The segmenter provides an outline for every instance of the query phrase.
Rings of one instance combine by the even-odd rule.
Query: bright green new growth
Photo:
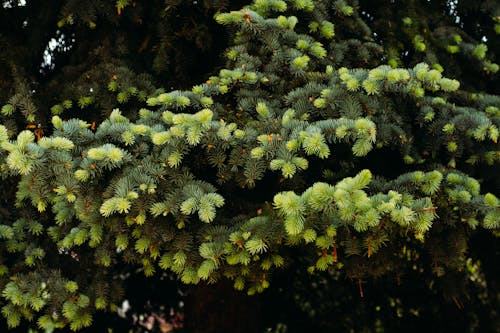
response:
[[[36,318],[39,327],[48,331],[67,326],[75,330],[91,325],[93,311],[113,309],[110,280],[105,276],[93,284],[84,285],[61,276],[58,270],[43,262],[46,255],[37,238],[32,241],[17,230],[28,230],[31,235],[48,237],[61,253],[83,253],[90,248],[96,267],[110,267],[123,261],[140,266],[148,277],[159,269],[172,271],[185,283],[212,282],[225,278],[234,281],[234,288],[253,294],[269,287],[269,272],[285,265],[287,248],[299,246],[313,249],[309,270],[344,269],[349,276],[360,279],[371,274],[365,267],[379,254],[388,260],[401,259],[382,250],[387,246],[400,250],[400,242],[423,243],[434,224],[495,229],[500,227],[500,204],[495,194],[481,194],[478,181],[455,168],[457,161],[498,165],[499,98],[484,96],[480,102],[467,104],[449,101],[460,88],[460,83],[421,62],[409,69],[370,61],[368,68],[348,68],[336,59],[348,45],[335,37],[342,19],[360,29],[362,20],[356,8],[343,2],[257,0],[243,10],[216,15],[217,22],[238,28],[234,44],[227,52],[227,68],[191,90],[153,93],[133,121],[116,109],[93,132],[88,122],[76,119],[62,119],[63,105],[52,108],[53,135],[36,140],[34,133],[27,130],[10,139],[7,128],[0,124],[0,142],[3,174],[20,176],[15,204],[51,213],[54,219],[46,224],[20,218],[11,225],[0,225],[0,236],[8,252],[24,256],[25,265],[41,269],[35,278],[26,273],[14,275],[1,293],[7,304],[1,309],[10,327],[18,326],[23,318]],[[384,179],[368,169],[370,157],[386,147],[398,152],[401,161],[414,167],[392,179]],[[264,197],[241,208],[235,189],[264,188]],[[359,49],[378,60],[383,48],[371,41],[360,43]],[[410,129],[415,125],[437,137],[434,148]],[[336,177],[320,177],[320,172],[338,163],[348,167]],[[412,40],[416,53],[426,51],[425,37],[416,35]],[[485,58],[488,50],[480,44],[471,52],[479,61]],[[92,97],[81,97],[77,104],[83,108],[94,102]],[[129,96],[120,91],[116,101],[123,104]],[[6,116],[14,112],[8,104],[1,109]],[[61,316],[55,317],[47,309],[59,309]],[[114,83],[107,88],[118,91]],[[226,102],[233,98],[237,105]]]

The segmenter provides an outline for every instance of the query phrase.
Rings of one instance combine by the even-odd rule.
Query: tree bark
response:
[[[248,296],[243,292],[236,291],[228,281],[220,281],[214,285],[208,285],[205,283],[201,283],[193,287],[187,299],[185,318],[186,331],[190,333],[213,333],[217,332],[240,333],[256,333],[260,332],[260,324],[259,317],[260,311],[259,300],[259,296]]]

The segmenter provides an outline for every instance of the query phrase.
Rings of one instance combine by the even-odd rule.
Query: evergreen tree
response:
[[[140,268],[146,279],[168,270],[185,284],[227,282],[250,295],[263,292],[272,284],[272,276],[290,266],[317,277],[324,271],[351,279],[363,297],[363,284],[383,278],[401,279],[425,273],[427,283],[442,282],[443,293],[459,305],[473,275],[485,276],[470,244],[476,234],[494,243],[500,225],[499,180],[498,176],[500,109],[496,57],[500,51],[500,5],[495,1],[373,1],[257,0],[239,10],[226,10],[223,1],[150,3],[122,0],[115,2],[58,1],[54,7],[38,2],[4,1],[0,65],[8,75],[0,80],[0,97],[3,103],[0,130],[0,157],[3,188],[0,233],[2,312],[10,328],[25,322],[48,332],[64,328],[78,330],[90,326],[97,311],[114,311],[125,294],[118,277]],[[219,50],[218,32],[209,16],[204,24],[178,18],[215,13],[215,20],[232,32],[223,69],[187,89],[190,61],[184,59],[185,50]],[[480,278],[495,294],[495,275]],[[57,39],[47,47],[47,35]]]

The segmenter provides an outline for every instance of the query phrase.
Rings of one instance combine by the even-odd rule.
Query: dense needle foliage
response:
[[[114,311],[127,295],[127,277],[140,271],[146,284],[149,278],[170,274],[185,284],[228,283],[250,295],[262,292],[297,303],[295,310],[308,315],[318,331],[337,328],[388,331],[401,329],[395,317],[437,315],[438,309],[408,302],[400,305],[402,294],[416,292],[455,303],[458,308],[465,308],[464,301],[485,312],[466,316],[466,331],[496,328],[498,298],[497,239],[500,223],[498,135],[500,123],[499,66],[495,61],[500,52],[500,5],[495,1],[370,1],[256,0],[250,4],[220,1],[69,1],[4,1],[0,13],[0,65],[3,75],[0,79],[0,162],[2,187],[0,215],[0,280],[2,313],[9,327],[28,326],[49,332],[59,329],[79,330],[91,326],[96,315]],[[353,306],[367,323],[348,313],[343,324],[328,321],[328,314],[356,303],[353,299],[370,291],[377,296],[390,286],[386,299],[367,300],[366,307],[394,309],[396,315],[373,316],[368,310]],[[288,281],[283,272],[299,277],[293,282]],[[275,320],[293,324],[293,318]]]

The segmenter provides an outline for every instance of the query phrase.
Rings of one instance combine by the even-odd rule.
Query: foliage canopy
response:
[[[499,67],[494,58],[500,51],[500,5],[493,1],[401,1],[367,1],[257,0],[239,10],[222,10],[224,2],[206,1],[202,3],[119,1],[115,2],[58,1],[57,11],[43,3],[8,1],[3,3],[0,67],[8,74],[0,80],[0,100],[3,104],[0,131],[0,158],[3,188],[0,233],[2,312],[10,328],[26,320],[47,331],[66,327],[75,330],[90,326],[95,311],[114,310],[124,295],[117,277],[138,268],[148,277],[170,270],[186,285],[230,279],[236,289],[252,294],[268,289],[273,274],[294,261],[293,253],[300,252],[309,274],[334,270],[358,282],[384,276],[401,277],[414,269],[455,286],[448,297],[457,298],[475,269],[468,246],[471,235],[497,233],[500,226],[498,135],[500,123]],[[218,50],[224,46],[198,24],[174,19],[181,12],[214,13],[216,22],[228,28],[232,39],[224,53],[226,64],[206,81],[187,88],[190,61],[182,58],[188,48]],[[59,40],[45,51],[48,31]],[[213,23],[204,23],[219,34]]]

